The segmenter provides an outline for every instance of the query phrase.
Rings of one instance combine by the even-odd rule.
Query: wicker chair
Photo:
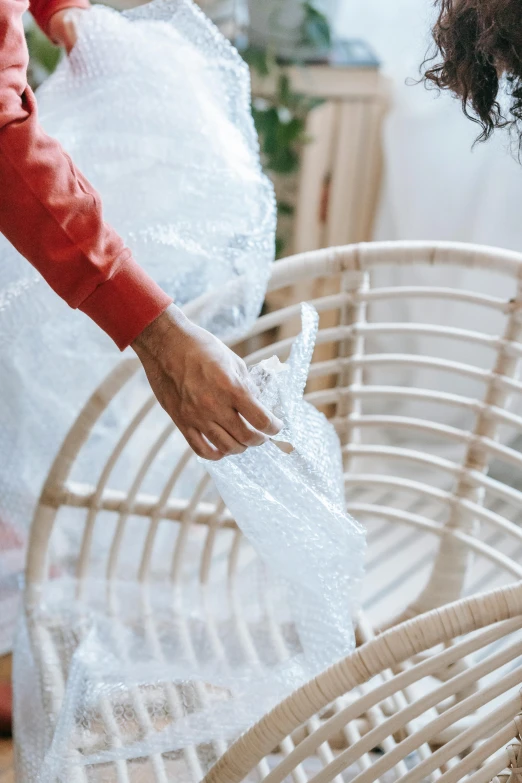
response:
[[[371,243],[308,253],[275,264],[268,300],[282,305],[262,315],[239,348],[250,364],[277,353],[283,360],[298,329],[299,295],[306,289],[322,318],[307,398],[331,416],[344,448],[347,510],[368,526],[369,554],[356,651],[289,697],[228,749],[220,747],[205,783],[232,783],[243,780],[336,782],[399,779],[404,783],[438,779],[443,783],[466,779],[478,783],[522,775],[520,677],[517,669],[522,653],[522,527],[522,493],[517,485],[522,456],[515,446],[522,431],[518,361],[522,354],[522,255],[484,247],[443,243]],[[81,534],[68,556],[80,594],[94,568],[109,583],[120,575],[126,530],[132,517],[141,519],[145,531],[135,563],[135,579],[145,585],[153,572],[160,528],[176,528],[166,580],[177,585],[195,568],[204,591],[218,577],[232,585],[247,544],[204,474],[185,498],[178,485],[195,460],[185,447],[174,467],[160,463],[161,448],[176,434],[151,397],[142,400],[114,443],[107,443],[107,456],[96,475],[82,476],[82,450],[121,394],[134,401],[133,385],[142,382],[135,359],[124,359],[94,394],[71,429],[48,475],[32,526],[27,569],[26,601],[33,607],[53,567],[53,540],[63,514],[75,514]],[[35,621],[30,631],[48,696],[50,716],[59,711],[67,669],[52,653],[52,636]],[[438,302],[426,319],[404,320],[404,302]],[[147,780],[172,780],[161,758],[155,758]],[[147,492],[146,483],[152,470],[163,475],[161,492]],[[132,480],[123,490],[116,477],[122,459]],[[411,285],[419,268],[437,284]],[[203,777],[195,749],[190,761],[194,781]],[[469,287],[454,286],[454,277],[465,269]],[[479,314],[480,329],[465,327],[470,313]],[[99,527],[109,539],[100,550],[96,541]],[[131,780],[119,767],[110,780]],[[389,278],[400,276],[408,269],[408,286]],[[195,317],[204,300],[188,311]]]

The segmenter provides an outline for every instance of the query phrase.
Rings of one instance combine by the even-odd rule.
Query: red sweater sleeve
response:
[[[124,348],[173,301],[152,281],[135,261],[121,239],[103,220],[100,199],[57,142],[46,135],[38,123],[36,101],[26,79],[28,59],[21,16],[26,9],[25,0],[0,0],[0,232],[36,267],[51,286],[71,307],[81,309],[112,337],[120,348]],[[50,18],[42,0],[36,0],[40,23]],[[53,13],[64,0],[53,0]]]

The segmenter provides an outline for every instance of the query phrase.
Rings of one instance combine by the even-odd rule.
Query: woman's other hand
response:
[[[81,21],[84,14],[89,12],[89,9],[73,7],[60,10],[53,14],[49,21],[47,28],[47,32],[50,39],[56,44],[65,48],[69,54],[78,38],[78,32]]]

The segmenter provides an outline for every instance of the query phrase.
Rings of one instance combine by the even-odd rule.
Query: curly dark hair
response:
[[[436,52],[427,58],[424,64],[426,85],[450,90],[460,98],[463,110],[467,117],[478,123],[482,129],[477,141],[486,141],[496,128],[509,127],[514,130],[518,141],[519,150],[522,150],[522,0],[434,0],[440,12],[433,30]],[[498,99],[501,83],[504,76],[510,105],[503,111]]]

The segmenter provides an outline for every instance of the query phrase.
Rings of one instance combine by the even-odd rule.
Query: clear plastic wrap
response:
[[[352,616],[362,572],[364,537],[362,528],[351,518],[346,515],[341,450],[334,428],[318,410],[302,399],[316,339],[318,315],[310,305],[302,304],[303,329],[293,346],[288,362],[281,366],[276,357],[253,368],[251,374],[263,403],[278,414],[286,424],[274,441],[286,442],[293,449],[289,454],[270,441],[261,447],[207,466],[222,497],[243,531],[267,566],[288,589],[291,610],[308,666],[323,668],[347,653],[353,643]]]
[[[261,171],[256,137],[250,112],[249,73],[240,56],[190,0],[158,0],[123,14],[97,6],[85,18],[76,47],[38,92],[39,114],[43,127],[59,141],[102,195],[105,219],[117,229],[147,272],[181,305],[213,292],[206,303],[202,324],[221,337],[240,336],[254,320],[261,307],[274,251],[275,209],[272,187]],[[50,289],[29,264],[0,235],[0,524],[23,542],[38,494],[55,452],[85,400],[120,359],[117,348],[84,314],[72,311]],[[4,616],[17,576],[13,558],[0,561],[0,616]],[[0,649],[10,642],[10,626],[0,625]]]
[[[251,371],[262,400],[281,415],[286,426],[278,438],[294,446],[289,455],[272,442],[217,463],[204,463],[249,544],[232,582],[225,573],[204,585],[196,575],[179,583],[93,580],[75,601],[75,582],[65,578],[51,579],[34,606],[28,606],[20,626],[15,657],[16,730],[20,777],[25,783],[59,783],[157,780],[163,783],[196,783],[235,738],[291,691],[354,648],[352,617],[357,605],[365,546],[363,529],[345,513],[340,445],[332,425],[302,398],[315,340],[318,314],[309,306],[303,306],[303,329],[285,366],[272,359]]]

